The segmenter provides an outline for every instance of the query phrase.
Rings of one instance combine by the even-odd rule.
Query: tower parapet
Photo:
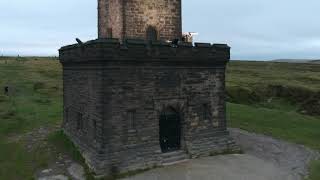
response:
[[[142,40],[134,39],[127,40],[122,43],[117,39],[98,39],[96,40],[89,41],[83,44],[75,44],[63,47],[60,50],[60,59],[62,63],[70,61],[74,62],[87,61],[101,61],[110,62],[115,61],[119,62],[123,61],[133,61],[140,62],[138,61],[157,62],[192,62],[192,65],[201,64],[224,64],[228,62],[230,58],[230,47],[225,44],[195,43],[195,45],[188,43],[180,43],[176,46],[172,48],[172,44],[162,41],[153,41],[149,44]]]

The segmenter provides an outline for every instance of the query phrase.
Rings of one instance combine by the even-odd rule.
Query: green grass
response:
[[[301,87],[311,91],[320,91],[320,64],[299,64],[289,63],[267,62],[237,61],[233,61],[228,65],[227,72],[227,87],[235,86],[252,89],[254,87],[260,86],[275,85],[279,85],[293,87]]]
[[[320,180],[320,161],[313,161],[311,164],[310,172],[310,176],[308,180]]]
[[[320,116],[309,116],[301,113],[304,108],[303,104],[308,104],[308,100],[314,101],[315,94],[320,92],[320,64],[296,64],[265,62],[233,62],[228,64],[226,81],[228,96],[227,114],[230,125],[250,131],[269,135],[296,143],[303,144],[316,150],[320,150]],[[48,150],[46,146],[38,145],[30,151],[27,151],[24,140],[13,142],[7,138],[22,135],[42,126],[53,127],[60,124],[62,119],[62,75],[61,67],[56,58],[22,57],[0,57],[0,179],[18,180],[23,179],[32,179],[35,172],[47,166],[57,156]],[[57,151],[68,154],[83,165],[84,161],[77,149],[62,132],[58,131],[48,136],[47,143],[56,147]],[[310,180],[320,180],[320,161],[314,161],[310,168],[311,173]],[[3,95],[3,86],[10,86],[9,96]],[[92,178],[91,174],[87,173],[87,178]]]
[[[84,159],[78,150],[75,146],[63,132],[62,130],[60,131],[54,132],[54,133],[49,135],[48,140],[50,143],[54,144],[58,151],[63,152],[69,155],[74,160],[83,163],[86,161]]]
[[[309,116],[300,114],[294,111],[291,111],[279,109],[272,109],[261,107],[257,107],[246,105],[228,103],[227,108],[227,117],[231,127],[235,127],[243,129],[252,132],[260,133],[272,136],[278,138],[288,140],[292,142],[305,145],[312,148],[320,151],[320,130],[319,132],[320,124],[320,118],[318,117]]]
[[[317,101],[320,96],[320,64],[299,64],[287,63],[265,62],[247,62],[233,61],[228,65],[226,78],[228,101],[230,102],[242,104],[254,104],[267,102],[272,97],[282,98],[296,106],[297,111],[306,113],[304,114],[320,115],[320,104],[316,105],[311,103]]]
[[[0,143],[0,179],[9,180],[33,179],[34,174],[37,170],[42,169],[47,167],[49,162],[54,159],[54,155],[49,152],[46,147],[40,145],[36,145],[30,152],[25,149],[24,142],[7,143],[2,140]]]
[[[60,124],[62,115],[62,97],[61,68],[57,60],[43,61],[39,61],[20,58],[17,60],[13,59],[5,60],[0,60],[0,168],[0,179],[20,180],[23,179],[32,179],[35,172],[41,167],[46,167],[50,161],[52,156],[44,147],[36,144],[34,149],[27,151],[25,144],[27,142],[19,141],[15,142],[9,141],[8,137],[13,137],[21,135],[41,126],[51,127]],[[3,95],[4,86],[9,86],[9,96]],[[38,87],[39,81],[43,85]]]
[[[62,95],[61,68],[57,61],[21,61],[12,60],[7,62],[7,64],[0,64],[0,86],[1,90],[0,101],[0,108],[1,106],[0,114],[2,118],[6,119],[6,121],[0,121],[0,136],[15,133],[15,134],[22,133],[43,125],[51,125],[60,123],[62,115]],[[9,86],[9,98],[2,95],[4,86]],[[41,87],[38,86],[39,82],[43,84]],[[51,74],[50,76],[43,74]]]

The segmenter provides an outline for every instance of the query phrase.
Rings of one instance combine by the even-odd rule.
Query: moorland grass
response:
[[[279,109],[272,109],[261,107],[255,107],[247,105],[228,103],[227,108],[227,114],[228,122],[231,127],[235,127],[243,129],[252,132],[260,133],[275,137],[280,139],[284,139],[295,143],[302,144],[317,150],[320,151],[320,117],[316,117],[304,115],[298,113],[294,111],[283,110]]]
[[[250,62],[232,61],[228,66],[226,80],[228,101],[231,102],[241,104],[254,104],[268,101],[273,97],[283,98],[287,101],[295,105],[300,112],[310,114],[309,109],[313,108],[312,114],[320,114],[320,110],[317,110],[319,106],[311,107],[307,105],[310,102],[315,102],[320,93],[320,64],[301,64],[287,63],[265,62]]]
[[[307,180],[320,180],[320,161],[314,161],[311,163],[310,170],[310,175]]]
[[[297,87],[302,87],[311,91],[320,91],[320,64],[307,64],[299,63],[301,64],[290,63],[268,62],[239,61],[232,61],[228,64],[227,71],[227,87],[236,86],[250,89],[257,86],[276,85],[288,86]]]
[[[18,141],[20,142],[12,142],[8,143],[0,142],[0,179],[6,180],[10,180],[33,179],[36,172],[40,170],[48,167],[48,163],[51,162],[57,158],[57,154],[53,154],[44,146],[38,145],[28,152],[25,147],[24,142]]]
[[[17,137],[39,127],[44,126],[48,127],[60,124],[62,115],[61,68],[58,61],[39,61],[22,59],[16,60],[15,58],[7,60],[0,60],[0,168],[0,179],[20,180],[23,179],[32,179],[35,172],[41,168],[46,167],[53,155],[48,152],[45,147],[39,145],[31,150],[27,150],[25,143],[21,140],[12,141],[13,137]],[[4,94],[4,86],[9,86],[9,95]],[[43,86],[35,89],[37,82],[42,82]]]

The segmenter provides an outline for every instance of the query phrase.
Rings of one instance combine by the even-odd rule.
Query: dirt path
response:
[[[250,133],[237,129],[230,129],[230,133],[244,150],[247,154],[233,155],[225,155],[192,160],[185,163],[175,165],[157,169],[132,177],[127,178],[124,180],[159,180],[163,179],[170,180],[191,180],[195,179],[208,180],[302,180],[308,173],[308,165],[310,161],[319,157],[319,153],[316,152],[302,146],[274,139],[267,136]]]
[[[278,140],[268,136],[257,134],[251,133],[238,129],[229,129],[232,136],[236,141],[242,148],[246,153],[257,157],[266,161],[271,162],[282,169],[282,170],[291,174],[296,177],[303,177],[308,175],[308,166],[312,160],[320,158],[319,153],[308,148],[304,146],[286,142],[287,141]]]

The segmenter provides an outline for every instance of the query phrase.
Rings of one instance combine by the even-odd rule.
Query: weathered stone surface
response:
[[[42,177],[37,180],[66,180],[70,179],[66,176],[62,175],[53,175],[55,176],[52,176]]]
[[[60,60],[63,66],[64,100],[64,118],[63,127],[65,132],[81,150],[90,167],[98,174],[108,174],[152,167],[161,165],[163,158],[159,140],[159,121],[160,115],[166,108],[171,108],[178,112],[181,119],[181,142],[180,149],[191,158],[199,157],[236,148],[226,129],[225,104],[225,67],[230,57],[230,48],[225,45],[209,45],[194,47],[185,46],[171,47],[162,42],[154,42],[146,45],[143,41],[128,41],[122,44],[113,39],[101,39],[78,45],[72,45],[60,49]]]
[[[46,170],[42,170],[41,173],[45,174],[48,173],[49,173],[53,170],[51,169],[44,169]]]
[[[68,169],[69,174],[75,179],[78,180],[85,180],[85,177],[84,168],[80,165],[76,163],[72,163]]]

